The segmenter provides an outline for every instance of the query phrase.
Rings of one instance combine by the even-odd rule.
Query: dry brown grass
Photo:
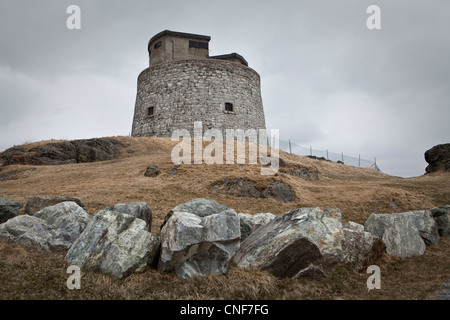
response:
[[[92,214],[105,207],[118,203],[134,201],[146,201],[153,210],[152,232],[159,234],[159,227],[168,211],[174,206],[198,197],[211,198],[240,212],[271,212],[278,215],[297,207],[312,206],[338,207],[343,215],[343,222],[354,221],[363,224],[371,213],[388,213],[431,208],[450,203],[450,174],[435,174],[405,179],[386,175],[369,168],[358,168],[287,154],[282,151],[280,155],[289,167],[316,167],[320,173],[318,181],[310,181],[282,173],[275,176],[260,176],[260,165],[181,165],[174,176],[167,174],[174,166],[169,155],[175,143],[166,138],[147,138],[115,137],[122,145],[120,155],[117,159],[103,162],[54,166],[31,166],[15,165],[2,168],[0,172],[0,196],[24,202],[32,195],[52,195],[71,196],[80,198]],[[274,278],[265,272],[245,271],[232,266],[227,275],[196,278],[189,281],[180,280],[175,275],[162,273],[150,269],[141,274],[135,274],[124,280],[118,281],[107,276],[90,272],[83,272],[81,291],[71,291],[66,288],[66,265],[62,256],[55,254],[40,256],[34,253],[4,245],[0,246],[0,298],[7,299],[222,299],[421,299],[427,296],[446,278],[450,278],[449,242],[444,240],[440,246],[428,247],[424,256],[411,259],[394,259],[386,257],[378,262],[382,270],[382,289],[367,292],[366,283],[368,275],[355,272],[344,266],[339,266],[331,279],[321,281],[280,279]],[[225,177],[237,177],[246,178],[262,185],[275,181],[282,181],[290,185],[298,197],[295,203],[280,203],[275,200],[239,197],[213,192],[209,186]],[[159,163],[162,173],[155,178],[144,177],[143,172],[151,163]]]

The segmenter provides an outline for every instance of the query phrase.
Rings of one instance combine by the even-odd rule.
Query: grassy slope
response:
[[[95,163],[54,166],[23,166],[19,165],[4,167],[0,172],[0,196],[24,202],[31,195],[59,195],[79,197],[84,203],[92,215],[98,210],[116,203],[135,201],[146,201],[153,210],[153,221],[152,232],[159,233],[159,227],[166,213],[175,205],[200,197],[211,198],[240,212],[271,212],[278,215],[297,207],[308,206],[337,207],[342,211],[344,223],[351,220],[363,224],[371,213],[388,213],[425,209],[450,203],[450,174],[435,174],[406,179],[383,174],[369,168],[358,168],[281,153],[288,169],[296,167],[316,167],[321,173],[318,181],[309,181],[280,172],[276,177],[260,176],[260,165],[181,165],[174,176],[167,174],[174,167],[170,155],[174,142],[164,138],[145,138],[115,137],[122,145],[120,156],[115,160]],[[89,272],[83,273],[82,290],[73,293],[65,288],[66,275],[63,257],[59,255],[41,256],[5,245],[0,247],[0,298],[68,298],[95,299],[122,298],[172,299],[176,298],[275,299],[287,298],[292,299],[324,298],[329,299],[420,299],[425,297],[445,279],[450,277],[449,241],[443,240],[439,246],[427,248],[425,256],[409,259],[396,259],[385,257],[378,262],[382,270],[382,290],[367,292],[366,283],[367,275],[357,273],[341,265],[331,279],[319,281],[304,279],[298,280],[276,279],[264,272],[244,271],[232,266],[226,276],[213,276],[184,281],[171,274],[163,274],[153,270],[131,276],[123,281],[117,281],[107,276]],[[225,177],[240,177],[250,179],[263,186],[277,180],[285,182],[292,187],[297,197],[296,203],[280,203],[272,199],[261,199],[233,197],[211,191],[211,184]],[[158,162],[163,173],[151,179],[143,175],[147,165]]]

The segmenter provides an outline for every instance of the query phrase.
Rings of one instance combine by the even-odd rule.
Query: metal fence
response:
[[[358,157],[350,156],[346,155],[342,152],[340,153],[330,152],[327,150],[322,150],[314,149],[310,146],[309,148],[300,145],[290,141],[279,139],[279,149],[287,153],[318,158],[332,161],[337,162],[341,162],[347,165],[358,167],[371,167],[375,169],[380,172],[382,172],[378,166],[377,167],[376,158],[373,160],[362,159],[359,154]],[[269,141],[269,145],[273,145],[270,140]]]

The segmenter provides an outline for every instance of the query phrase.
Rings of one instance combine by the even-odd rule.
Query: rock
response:
[[[219,213],[229,209],[227,206],[220,204],[213,200],[204,198],[198,198],[189,201],[185,203],[178,205],[169,211],[165,218],[163,223],[160,227],[161,230],[163,227],[174,212],[176,211],[193,213],[200,217],[204,217],[213,214]]]
[[[69,202],[74,202],[83,209],[87,212],[86,206],[82,203],[80,199],[71,197],[59,196],[30,196],[27,200],[24,211],[25,214],[32,215],[46,207],[52,206],[62,202],[71,201]]]
[[[26,249],[35,250],[41,253],[46,253],[54,251],[63,251],[69,249],[62,243],[64,242],[59,236],[56,230],[51,227],[43,220],[34,216],[22,215],[11,219],[0,225],[0,242],[8,243],[13,245],[22,247]]]
[[[13,147],[6,150],[0,156],[4,166],[15,164],[38,165],[57,165],[73,163],[80,163],[100,161],[111,160],[117,156],[118,152],[117,146],[118,144],[117,140],[106,138],[95,138],[93,139],[56,142],[43,144],[35,147],[29,148],[22,146]]]
[[[158,236],[147,231],[148,227],[147,222],[128,214],[122,213],[116,210],[104,209],[98,212],[94,215],[85,229],[66,254],[65,259],[69,264],[79,266],[80,268],[89,269],[109,274],[117,278],[121,279],[129,275],[133,272],[140,272],[144,271],[146,267],[154,261],[159,250],[160,240]]]
[[[255,182],[246,179],[240,178],[229,178],[227,177],[222,179],[222,181],[213,185],[212,189],[217,192],[229,194],[233,196],[242,197],[251,197],[258,198],[262,197],[262,193],[255,187]]]
[[[359,270],[363,267],[370,265],[372,261],[376,259],[385,251],[385,247],[381,239],[369,232],[364,231],[364,226],[353,222],[348,222],[343,226],[344,238],[342,245],[343,254],[342,257],[342,262],[352,265],[355,269]]]
[[[160,174],[159,165],[157,164],[150,164],[152,165],[148,166],[144,174],[144,176],[150,177],[154,177]]]
[[[140,219],[144,220],[147,224],[147,231],[151,232],[152,220],[152,211],[146,202],[131,202],[129,203],[125,203],[117,204],[106,209],[113,210],[118,211],[122,213],[128,214]]]
[[[319,179],[319,171],[316,167],[311,168],[299,167],[301,168],[296,168],[285,171],[287,173],[294,176],[304,179],[308,180],[312,180],[314,181]]]
[[[23,205],[21,202],[19,202],[9,199],[0,197],[0,224],[5,222],[9,219],[17,216],[20,209]]]
[[[263,192],[263,196],[267,198],[272,198],[280,202],[291,202],[295,201],[296,197],[294,192],[291,190],[290,186],[282,182],[278,181],[275,182],[270,184],[269,184]]]
[[[70,247],[79,236],[89,222],[90,218],[89,214],[75,202],[66,201],[55,205],[47,207],[35,213],[34,216],[44,220],[51,228],[56,229],[58,236],[66,250],[70,248]]]
[[[431,209],[431,213],[436,223],[438,229],[438,233],[441,237],[450,238],[450,206],[441,206],[443,207],[438,207]]]
[[[183,279],[189,279],[196,276],[205,276],[211,274],[226,274],[230,261],[238,249],[240,241],[240,231],[239,218],[233,210],[228,209],[219,213],[212,213],[208,215],[203,214],[200,217],[198,214],[189,212],[173,211],[167,222],[161,230],[161,254],[159,264],[159,270],[167,272],[175,272],[177,276]]]
[[[289,185],[279,181],[273,182],[265,187],[257,186],[255,182],[253,181],[242,178],[230,178],[226,177],[221,180],[216,182],[211,185],[211,189],[216,192],[225,193],[233,196],[242,197],[265,198],[272,198],[281,202],[288,202],[295,201],[295,193],[291,189]]]
[[[381,239],[386,246],[386,250],[388,254],[403,257],[410,257],[423,254],[425,250],[425,244],[437,244],[439,241],[439,237],[436,224],[429,210],[418,211],[390,214],[372,214],[365,223],[365,230],[372,233]]]
[[[450,143],[446,143],[448,144],[443,144],[437,145],[430,149],[426,151],[424,155],[426,161],[429,165],[426,168],[426,173],[430,173],[442,171],[443,172],[450,172]]]
[[[174,176],[178,170],[180,166],[179,165],[175,165],[168,173],[169,175]]]
[[[328,277],[332,275],[335,265],[341,260],[342,250],[341,244],[344,238],[342,228],[340,211],[336,209],[316,208],[302,208],[293,210],[275,218],[275,219],[255,230],[241,245],[233,260],[238,266],[247,269],[258,269],[267,270],[277,277],[288,277],[295,278],[303,276],[322,277]]]
[[[258,228],[267,223],[273,220],[276,216],[271,213],[259,213],[254,215],[246,213],[239,213],[238,215],[240,219],[241,238],[241,242],[245,240],[250,234]]]
[[[27,215],[18,216],[9,220],[0,226],[0,242],[6,242],[29,249],[32,249],[42,253],[54,251],[63,252],[67,251],[83,230],[89,220],[89,216],[86,211],[73,202],[64,202],[57,205],[45,208],[37,213],[33,216]]]

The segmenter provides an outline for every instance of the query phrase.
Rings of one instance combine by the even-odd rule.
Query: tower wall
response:
[[[192,134],[195,121],[202,121],[204,130],[211,128],[226,129],[265,129],[265,119],[260,90],[260,77],[254,70],[244,65],[228,61],[213,59],[190,59],[188,60],[175,60],[153,65],[142,72],[138,78],[138,86],[132,132],[132,136],[171,136],[174,129],[188,129]],[[231,105],[232,111],[227,111],[225,104],[229,110]]]

